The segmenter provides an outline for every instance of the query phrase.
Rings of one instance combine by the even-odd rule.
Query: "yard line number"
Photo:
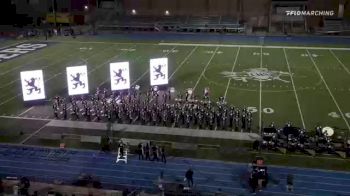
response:
[[[302,56],[300,57],[309,57],[309,55],[305,53],[300,55]],[[316,58],[321,55],[315,54],[311,54],[312,57]]]
[[[331,112],[327,115],[333,118],[339,118],[342,116],[336,112]],[[350,112],[348,112],[344,114],[346,117],[350,119]]]
[[[123,48],[119,50],[122,50],[120,51],[132,52],[136,51],[136,49],[130,48]]]
[[[179,51],[175,49],[169,49],[171,50],[167,49],[165,49],[164,48],[163,53],[178,53]]]
[[[262,111],[266,114],[273,114],[274,113],[274,109],[270,108],[263,108]],[[247,107],[247,110],[252,113],[254,113],[258,112],[258,109],[255,107]]]
[[[212,54],[216,51],[208,50],[210,51],[205,51],[206,54]],[[217,51],[216,54],[223,54],[223,52],[221,51]]]
[[[253,55],[256,56],[260,56],[260,52],[253,52]],[[267,56],[269,56],[271,54],[267,52],[263,52],[262,55]]]

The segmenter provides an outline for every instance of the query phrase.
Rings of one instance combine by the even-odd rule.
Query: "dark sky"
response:
[[[289,2],[287,1],[291,2],[300,1],[305,1],[306,2],[308,0],[271,0],[274,1],[284,1]]]

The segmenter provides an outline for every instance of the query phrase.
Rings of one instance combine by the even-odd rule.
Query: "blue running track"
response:
[[[139,161],[135,155],[129,155],[128,164],[121,163],[115,164],[115,155],[96,151],[80,150],[66,150],[26,146],[19,146],[0,144],[0,177],[13,176],[20,177],[25,176],[32,180],[51,183],[55,180],[62,180],[66,184],[70,184],[82,173],[84,173],[92,175],[100,180],[104,188],[121,188],[125,187],[134,188],[141,188],[149,190],[157,190],[156,182],[162,170],[163,171],[165,181],[183,183],[184,175],[188,168],[192,167],[194,171],[194,181],[196,189],[204,193],[211,193],[220,191],[232,195],[250,195],[247,185],[248,168],[248,164],[230,163],[218,161],[213,161],[183,158],[168,157],[167,163],[144,161]],[[310,169],[280,167],[270,166],[268,170],[271,177],[268,187],[256,195],[350,195],[350,173]],[[290,173],[294,175],[295,190],[291,193],[285,191],[286,181],[286,176]]]

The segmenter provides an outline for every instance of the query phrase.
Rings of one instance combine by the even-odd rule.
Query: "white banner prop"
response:
[[[78,95],[85,94],[89,93],[88,78],[87,66],[85,65],[81,66],[68,67],[66,68],[67,74],[68,94],[71,95]]]
[[[39,100],[44,99],[46,98],[45,93],[44,84],[43,71],[41,70],[35,70],[31,71],[26,71],[20,72],[21,81],[22,87],[23,100],[26,101]]]
[[[156,59],[151,59],[150,62],[150,82],[151,86],[157,85],[161,85],[168,84],[168,58],[158,58]]]
[[[130,87],[130,81],[129,66],[129,62],[118,62],[116,63],[110,63],[110,73],[111,85],[111,89],[112,91],[116,90],[120,90],[129,89]]]

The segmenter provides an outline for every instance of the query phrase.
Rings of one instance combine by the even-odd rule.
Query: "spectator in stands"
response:
[[[149,149],[150,151],[149,146],[149,145],[148,142],[144,148],[145,158],[145,160],[150,160],[150,156]]]
[[[123,196],[127,196],[131,193],[129,189],[127,188],[125,188],[122,193]]]
[[[294,178],[292,174],[288,174],[287,177],[287,190],[288,192],[292,192],[293,190],[293,178]]]
[[[140,144],[139,142],[137,151],[139,160],[143,160],[144,159],[143,152],[143,147],[141,142]]]
[[[71,27],[70,29],[70,33],[73,39],[74,38],[75,40],[75,33],[73,28]]]
[[[164,146],[160,148],[160,152],[161,160],[162,162],[166,163],[165,149]]]
[[[44,28],[45,40],[48,40],[48,31],[49,30],[45,29]]]
[[[120,157],[121,158],[125,157],[124,156],[124,145],[122,141],[120,141],[119,144],[118,149],[119,147]]]
[[[164,174],[163,169],[160,173],[160,175],[158,181],[158,188],[162,191],[164,191]]]
[[[2,195],[4,191],[4,189],[2,179],[0,179],[0,195]]]
[[[193,176],[194,172],[193,172],[192,168],[189,168],[186,173],[185,176],[185,178],[188,184],[188,187],[192,187],[193,185]]]
[[[158,153],[158,149],[156,145],[153,145],[152,148],[152,153],[153,157],[152,161],[157,160],[159,163]]]
[[[24,177],[23,176],[20,180],[19,185],[19,191],[20,195],[29,195],[28,191],[30,186],[30,182],[28,178]]]

